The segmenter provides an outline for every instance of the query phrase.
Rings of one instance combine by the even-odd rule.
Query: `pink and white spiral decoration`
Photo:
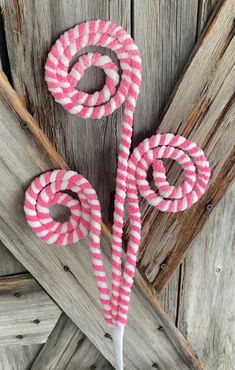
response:
[[[57,102],[71,113],[84,118],[98,119],[110,114],[125,103],[121,128],[121,136],[118,159],[114,213],[114,221],[112,231],[112,284],[109,288],[103,262],[100,243],[101,218],[100,207],[96,193],[88,181],[80,175],[72,171],[57,170],[43,174],[32,182],[26,193],[25,202],[25,211],[27,220],[35,233],[41,238],[51,244],[62,245],[73,243],[89,235],[92,264],[106,321],[113,329],[113,338],[116,350],[117,369],[123,369],[122,348],[123,328],[127,322],[129,302],[141,237],[141,218],[138,197],[138,191],[153,207],[166,212],[176,212],[185,210],[197,201],[205,191],[210,175],[209,165],[202,150],[192,142],[179,135],[165,134],[157,134],[145,140],[130,154],[130,150],[133,125],[133,118],[141,82],[141,61],[138,49],[130,35],[121,27],[107,21],[93,20],[78,25],[61,35],[50,51],[45,67],[45,76],[48,87]],[[103,68],[106,78],[103,89],[92,94],[77,90],[77,84],[84,74],[85,70],[92,66]],[[162,159],[165,158],[176,160],[184,171],[184,182],[179,186],[171,186],[166,179],[166,172]],[[122,241],[124,221],[124,207],[127,195],[130,223],[130,234],[124,271],[121,266],[122,252]],[[71,60],[86,46],[99,46],[110,50],[115,53],[120,65],[120,70],[110,57],[99,52],[91,52],[81,55],[71,68]],[[61,223],[54,221],[50,214],[50,206],[57,203],[67,206],[71,214],[67,222]],[[147,180],[147,173],[150,166],[153,166],[153,177],[157,193],[152,190]]]
[[[138,193],[153,207],[164,212],[177,212],[182,211],[190,207],[201,198],[206,189],[210,176],[210,168],[203,151],[193,142],[179,135],[175,135],[168,133],[154,135],[149,139],[145,139],[139,146],[135,148],[129,160],[127,187],[127,193],[128,213],[130,221],[130,235],[127,249],[126,262],[122,276],[118,313],[118,321],[125,325],[127,320],[130,297],[141,238],[141,215],[139,206]],[[181,185],[177,186],[171,186],[166,179],[166,171],[162,159],[170,159],[175,161],[182,167],[185,179]],[[153,169],[153,179],[158,193],[151,189],[147,176],[151,165]]]
[[[26,191],[24,209],[27,221],[36,235],[49,244],[54,244],[60,246],[75,243],[89,235],[90,247],[92,266],[100,295],[100,300],[103,308],[105,319],[108,324],[112,324],[111,305],[108,284],[104,268],[100,245],[101,217],[100,204],[96,193],[89,182],[82,176],[74,171],[54,170],[42,174],[34,180]],[[67,207],[70,211],[70,216],[68,221],[62,222],[55,221],[50,214],[50,207],[56,204],[59,204]]]

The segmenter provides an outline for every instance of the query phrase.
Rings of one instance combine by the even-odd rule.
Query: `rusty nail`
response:
[[[19,292],[17,292],[14,294],[16,298],[20,298],[21,297],[21,293]]]

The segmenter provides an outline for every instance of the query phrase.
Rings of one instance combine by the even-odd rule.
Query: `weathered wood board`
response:
[[[60,370],[69,369],[94,369],[111,370],[113,368],[108,362],[91,343],[74,323],[64,314],[62,314],[57,324],[51,334],[47,342],[36,357],[31,367],[31,370],[52,369]]]
[[[3,142],[0,158],[0,167],[1,171],[0,184],[2,190],[0,194],[0,238],[15,256],[32,274],[67,314],[109,361],[113,364],[113,355],[111,343],[104,337],[105,329],[93,276],[90,267],[90,259],[87,240],[83,241],[70,247],[60,248],[49,247],[35,236],[25,221],[23,213],[23,204],[24,192],[33,177],[51,167],[48,156],[49,151],[42,153],[33,142],[29,132],[22,129],[16,117],[1,99],[0,132]],[[129,324],[126,329],[125,342],[125,358],[127,369],[141,369],[150,367],[154,361],[164,368],[174,367],[198,369],[202,368],[200,364],[174,325],[168,318],[155,298],[154,294],[137,272],[132,297],[132,302],[129,317]],[[109,256],[110,252],[110,235],[108,231],[102,231],[102,244],[104,251],[104,264],[110,268]],[[0,90],[13,98],[12,105],[19,108],[19,103],[15,94],[9,92],[10,88],[6,89],[6,81],[0,77]],[[33,119],[27,121],[40,142],[47,148],[37,129],[33,129]],[[54,165],[57,156],[50,147]],[[58,167],[63,162],[58,158]],[[157,329],[163,326],[163,331]],[[64,269],[64,265],[70,267]]]
[[[0,277],[12,275],[24,272],[26,272],[26,270],[24,266],[18,261],[4,245],[0,240]]]
[[[45,343],[48,337],[55,325],[62,311],[34,279],[28,274],[23,275],[1,278],[0,279],[0,346],[4,345],[15,344],[21,345]]]
[[[235,250],[235,232],[234,228],[235,212],[235,181],[216,209],[202,234],[195,239],[192,249],[186,257],[184,265],[181,288],[179,320],[179,327],[182,332],[202,360],[207,370],[223,369],[227,370],[231,370],[235,368],[235,320],[234,316],[235,298],[234,294],[235,278],[234,264]]]
[[[142,219],[143,223],[142,244],[139,261],[139,266],[151,282],[158,292],[162,290],[171,275],[182,259],[195,236],[200,232],[207,221],[211,212],[221,198],[234,177],[234,111],[235,107],[234,102],[235,57],[234,50],[235,46],[234,27],[235,3],[228,0],[223,2],[211,25],[200,42],[198,49],[189,66],[185,71],[159,127],[159,132],[169,132],[181,134],[198,143],[204,150],[209,159],[212,170],[212,175],[208,189],[199,203],[186,212],[177,214],[166,214],[158,212],[142,201]],[[170,179],[174,178],[179,175],[175,170],[168,175]]]
[[[141,53],[143,66],[142,81],[139,100],[136,109],[133,141],[135,146],[147,137],[155,133],[159,123],[159,117],[168,100],[170,95],[195,44],[197,31],[197,18],[198,0],[181,0],[179,3],[173,0],[163,1],[147,0],[143,1],[139,0],[134,0],[133,11],[132,16],[134,20],[133,29],[133,35]]]
[[[198,4],[198,14],[197,21],[198,19],[197,26],[197,36],[199,37],[207,24],[209,19],[216,7],[216,5],[220,4],[223,1],[219,0],[200,0]]]
[[[30,346],[26,345],[24,346],[14,345],[3,347],[1,347],[0,352],[0,369],[3,370],[23,370],[30,369],[31,365],[33,362],[35,357],[38,353],[41,347],[41,345],[39,344],[30,345]]]

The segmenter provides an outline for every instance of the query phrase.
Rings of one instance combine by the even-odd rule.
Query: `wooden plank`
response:
[[[58,151],[67,162],[71,168],[79,171],[89,180],[97,191],[102,208],[103,219],[107,222],[111,221],[115,186],[117,156],[121,116],[121,109],[109,116],[99,120],[84,120],[70,114],[54,101],[48,90],[44,80],[44,64],[48,53],[52,45],[61,33],[80,22],[90,19],[109,19],[121,25],[130,31],[130,0],[103,0],[99,1],[87,0],[57,1],[52,4],[51,0],[37,1],[16,2],[13,0],[1,0],[10,64],[14,86],[29,110],[37,119],[40,125],[51,141],[55,144]],[[102,88],[103,74],[99,68],[90,68],[78,85],[80,89],[86,88],[87,92]],[[25,53],[26,48],[31,53]]]
[[[184,266],[180,302],[179,327],[182,332],[203,361],[204,365],[207,370],[221,369],[234,369],[235,359],[235,354],[234,350],[235,342],[235,321],[234,317],[235,305],[234,289],[235,281],[234,261],[235,249],[235,234],[234,230],[235,208],[235,181],[228,190],[205,227],[204,232],[194,240],[192,249],[186,257]]]
[[[23,345],[28,344],[34,344],[45,343],[48,337],[55,325],[61,313],[59,308],[37,282],[28,274],[3,278],[0,279],[0,345],[17,344]]]
[[[68,248],[55,248],[47,246],[34,235],[26,222],[22,211],[23,205],[24,192],[33,177],[51,167],[49,152],[44,150],[44,156],[31,138],[30,131],[22,129],[17,118],[1,100],[0,103],[0,134],[3,142],[0,155],[0,184],[1,188],[0,199],[0,237],[17,259],[28,269],[44,288],[90,340],[110,362],[114,363],[112,345],[105,336],[106,327],[104,323],[92,272],[90,268],[90,259],[87,239],[81,242]],[[125,342],[125,360],[127,369],[142,369],[150,367],[155,361],[161,368],[202,369],[199,361],[192,352],[177,329],[167,316],[157,301],[155,295],[138,272],[132,296],[132,303],[129,318],[129,324],[126,329]],[[103,225],[102,238],[102,243],[104,254],[104,262],[110,274],[110,247],[111,235]],[[0,89],[7,100],[14,98],[13,104],[15,108],[19,107],[16,94],[12,91],[0,73]],[[28,125],[40,138],[39,131],[33,128],[35,121],[31,118]],[[48,148],[52,152],[53,164],[57,157],[52,148]],[[21,106],[18,115],[25,109]],[[58,157],[57,168],[61,161]]]
[[[142,245],[139,262],[140,268],[158,292],[162,290],[171,275],[180,263],[195,236],[200,232],[207,221],[211,212],[221,198],[234,177],[233,167],[234,163],[234,129],[233,125],[234,103],[235,56],[234,54],[235,40],[233,36],[234,28],[235,3],[225,0],[222,4],[206,33],[197,48],[197,52],[192,59],[179,84],[159,127],[159,132],[167,132],[178,133],[188,137],[197,143],[204,149],[212,168],[212,177],[207,192],[199,203],[186,212],[178,214],[165,214],[158,212],[142,201],[142,218],[143,222]],[[174,169],[169,174],[170,181],[179,177],[179,173]]]
[[[162,0],[157,1],[153,0],[134,0],[133,11],[134,24],[133,27],[133,35],[141,53],[143,68],[140,95],[135,114],[134,137],[134,147],[144,139],[155,133],[158,126],[159,117],[170,96],[170,95],[195,44],[197,28],[197,16],[198,0],[182,0],[178,2],[171,0],[166,1]]]
[[[145,1],[133,0],[133,19],[132,32],[141,54],[143,67],[142,76],[143,76],[140,94],[135,114],[135,120],[133,138],[134,147],[142,140],[156,131],[161,113],[168,100],[170,95],[195,44],[197,29],[197,16],[198,0],[189,1],[185,0],[178,2],[171,0],[159,0],[156,4],[156,0],[145,0]],[[179,270],[177,270],[158,299],[172,319],[176,322],[177,312],[179,274]]]
[[[74,323],[63,313],[45,345],[42,348],[38,355],[35,359],[30,369],[32,370],[51,369],[63,370],[66,369],[79,369],[83,370],[88,369],[112,370],[113,368],[108,362],[91,343]]]
[[[16,274],[24,272],[26,272],[26,270],[25,268],[12,254],[4,245],[0,240],[0,277]]]
[[[38,353],[42,345],[38,344],[33,344],[35,345],[24,345],[26,346],[13,345],[9,346],[1,347],[0,360],[0,368],[3,370],[23,370],[30,369],[32,363],[35,357]]]

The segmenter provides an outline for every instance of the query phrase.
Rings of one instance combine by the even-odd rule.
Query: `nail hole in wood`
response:
[[[104,336],[106,338],[112,340],[112,338],[110,334],[109,333],[105,333]]]
[[[217,267],[216,270],[217,273],[221,272],[221,268],[219,267]]]
[[[17,335],[16,338],[21,340],[22,338],[23,340],[23,336],[21,335]]]
[[[16,298],[20,298],[21,297],[21,293],[19,292],[17,292],[14,294]]]
[[[28,126],[26,122],[25,121],[21,121],[20,123],[20,127],[25,130],[25,128],[26,130]]]
[[[69,272],[70,270],[69,266],[65,265],[63,268],[65,272]]]
[[[164,330],[163,326],[159,326],[158,329],[160,332],[163,332]]]
[[[211,211],[213,207],[212,203],[208,203],[206,206],[206,210],[208,211]]]
[[[40,320],[38,319],[36,319],[32,321],[36,324],[39,324],[40,322]]]
[[[152,369],[153,368],[159,369],[159,367],[157,363],[153,363],[152,365]]]
[[[90,369],[91,370],[95,370],[97,367],[95,364],[91,366]]]
[[[160,265],[160,269],[163,270],[167,267],[167,264],[165,263],[161,263]]]

